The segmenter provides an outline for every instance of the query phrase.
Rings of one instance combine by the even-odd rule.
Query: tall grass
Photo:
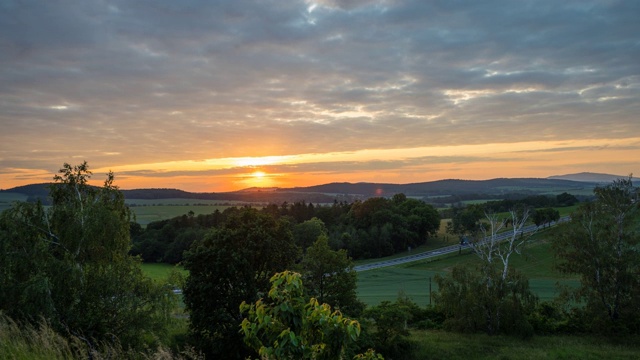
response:
[[[44,320],[36,325],[17,323],[8,317],[0,313],[0,359],[7,360],[43,360],[92,359],[98,360],[107,359],[126,359],[145,360],[155,359],[159,360],[190,359],[198,359],[203,358],[192,349],[188,349],[177,355],[166,348],[161,346],[155,349],[140,350],[124,349],[117,342],[111,343],[103,343],[91,346],[84,340],[77,336],[65,337],[55,332]]]

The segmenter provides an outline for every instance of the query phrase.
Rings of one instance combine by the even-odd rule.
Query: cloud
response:
[[[639,2],[602,0],[514,2],[497,1],[467,2],[409,0],[238,1],[228,2],[197,1],[62,1],[41,3],[3,1],[0,10],[0,117],[3,165],[47,170],[82,154],[97,167],[223,157],[281,155],[460,144],[629,137],[640,133],[637,117],[640,95]],[[42,152],[34,157],[31,150]]]

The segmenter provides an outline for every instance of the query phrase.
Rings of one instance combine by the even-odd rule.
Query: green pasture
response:
[[[155,205],[153,206],[130,206],[130,208],[135,215],[136,222],[143,226],[145,226],[151,222],[168,219],[188,214],[191,210],[195,215],[210,214],[217,210],[222,211],[230,206],[218,205]]]
[[[188,199],[182,198],[173,198],[169,199],[130,199],[124,200],[136,216],[136,222],[143,226],[145,226],[151,222],[169,219],[188,214],[190,210],[196,215],[204,215],[213,213],[216,210],[222,211],[233,206],[239,207],[248,205],[255,207],[262,207],[262,204],[237,201]]]
[[[416,344],[414,359],[511,359],[515,360],[534,359],[573,359],[588,360],[611,359],[638,359],[640,355],[640,336],[618,336],[609,338],[592,336],[571,336],[567,335],[537,336],[527,339],[523,339],[513,336],[477,334],[463,334],[451,332],[432,330],[411,330],[411,338]]]
[[[166,199],[126,199],[125,203],[130,206],[190,206],[188,205],[197,206],[241,206],[253,203],[249,203],[240,201],[222,200],[191,199],[185,198],[170,198]]]
[[[446,275],[457,264],[472,266],[479,263],[477,256],[468,249],[463,249],[461,254],[456,253],[417,262],[410,263],[393,267],[371,270],[358,273],[358,297],[368,305],[375,305],[385,300],[394,301],[400,293],[404,294],[420,305],[429,305],[429,288],[431,283],[431,292],[437,291],[437,285],[434,280],[436,274]],[[556,289],[557,283],[575,286],[579,283],[577,278],[564,276],[554,269],[554,260],[548,239],[549,231],[545,231],[533,236],[522,255],[514,254],[511,258],[511,265],[525,274],[529,278],[531,290],[542,300],[551,300],[557,296]]]
[[[182,266],[163,263],[142,263],[142,270],[147,276],[155,281],[161,282],[166,281],[171,273],[174,269],[186,277],[187,272]]]
[[[463,249],[461,254],[456,253],[422,261],[397,266],[367,271],[358,273],[358,297],[368,305],[376,305],[385,300],[395,301],[399,294],[404,294],[421,306],[429,304],[430,300],[430,284],[432,293],[438,290],[434,277],[438,274],[445,275],[457,264],[472,266],[480,261],[469,249]],[[534,236],[521,255],[514,254],[511,259],[511,264],[529,278],[531,290],[542,300],[551,300],[557,296],[556,289],[556,283],[577,286],[579,280],[575,277],[567,277],[557,272],[554,268],[554,259],[552,255],[550,245],[547,239],[549,230]],[[180,266],[158,263],[143,263],[142,270],[151,278],[158,281],[166,280],[172,269],[176,269],[186,276],[186,271]],[[367,262],[380,261],[384,259],[374,259]],[[426,246],[419,250],[424,251],[429,250]],[[407,253],[394,256],[403,256]]]
[[[476,200],[465,200],[461,202],[466,205],[477,204],[483,204],[490,201],[494,201],[497,199],[480,199]]]

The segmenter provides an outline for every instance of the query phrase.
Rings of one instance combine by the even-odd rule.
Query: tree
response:
[[[102,188],[88,185],[91,173],[86,162],[76,166],[65,164],[54,178],[55,182],[50,188],[51,207],[46,209],[39,203],[20,203],[0,215],[0,310],[17,319],[36,321],[42,316],[60,332],[84,337],[87,341],[111,339],[115,335],[125,345],[139,345],[145,334],[157,329],[168,316],[168,301],[173,295],[156,285],[141,272],[138,259],[129,256],[131,213],[125,204],[123,195],[113,183],[115,177],[110,172]]]
[[[461,238],[467,236],[475,237],[480,229],[480,218],[481,220],[484,212],[481,206],[477,205],[470,205],[464,208],[455,208],[452,219],[447,224],[447,233],[454,235],[459,235]]]
[[[480,224],[480,228],[482,236],[473,240],[469,244],[477,256],[487,265],[492,266],[500,260],[501,274],[502,281],[506,279],[508,274],[510,257],[514,253],[520,253],[523,246],[530,235],[526,236],[523,233],[523,229],[526,224],[529,217],[529,211],[525,208],[521,208],[520,210],[509,210],[510,218],[499,218],[495,213],[485,213],[486,222]],[[501,233],[507,223],[511,223],[511,230],[507,232]]]
[[[435,276],[440,290],[436,297],[436,302],[447,315],[449,324],[452,328],[463,331],[474,331],[482,329],[489,334],[495,334],[501,332],[530,335],[532,329],[525,316],[535,308],[536,299],[529,289],[528,280],[509,266],[510,259],[513,253],[519,253],[527,238],[521,233],[528,219],[528,209],[510,211],[510,219],[501,219],[496,214],[485,213],[486,221],[479,225],[481,236],[468,243],[481,261],[475,272],[463,267],[456,267],[449,277]],[[513,224],[510,231],[501,233],[507,222]]]
[[[513,270],[507,273],[507,277],[503,279],[501,273],[497,267],[484,264],[475,269],[456,265],[448,276],[435,275],[439,290],[434,296],[435,303],[445,316],[444,328],[462,332],[470,332],[483,331],[490,335],[502,333],[526,337],[532,335],[533,328],[529,323],[527,317],[534,309],[536,302],[535,296],[530,292],[528,281],[522,274]]]
[[[376,350],[388,357],[393,359],[402,358],[411,358],[411,353],[413,344],[409,338],[410,333],[408,326],[408,322],[412,319],[411,304],[407,299],[399,298],[396,302],[382,301],[379,305],[367,308],[363,314],[363,317],[373,322],[375,330],[371,336]]]
[[[274,275],[271,279],[271,287],[266,298],[262,298],[251,304],[244,302],[240,305],[241,312],[246,315],[241,324],[241,331],[247,344],[256,351],[262,359],[270,360],[283,359],[343,359],[348,350],[358,339],[361,329],[358,321],[347,318],[327,304],[320,303],[314,297],[307,301],[304,295],[304,287],[300,274],[286,271]],[[365,354],[358,355],[357,359],[383,359],[370,350]]]
[[[320,303],[325,303],[348,314],[357,316],[361,311],[364,306],[358,299],[356,291],[357,285],[357,275],[353,267],[353,262],[347,255],[346,250],[341,250],[335,251],[331,250],[328,244],[328,239],[326,235],[321,235],[309,249],[299,265],[305,285],[310,296],[317,298]]]
[[[558,267],[562,272],[580,275],[581,286],[571,293],[574,300],[586,303],[585,312],[591,321],[592,328],[597,331],[640,331],[640,312],[637,307],[640,296],[640,253],[638,249],[640,242],[640,213],[638,199],[639,191],[632,183],[630,177],[595,189],[595,201],[583,204],[572,216],[571,221],[563,226],[554,240],[553,246],[559,261]]]
[[[559,211],[549,207],[547,208],[539,209],[534,212],[533,220],[537,227],[546,224],[550,224],[551,222],[558,221],[560,217]]]
[[[315,217],[311,219],[298,224],[293,227],[293,235],[296,242],[303,252],[306,252],[309,247],[314,243],[319,236],[324,235],[326,236],[328,232],[326,227],[324,223],[319,219]]]
[[[202,240],[196,240],[189,251],[185,253],[184,266],[189,272],[183,292],[186,307],[190,312],[190,335],[209,358],[243,358],[249,353],[238,334],[238,327],[242,320],[239,307],[243,301],[254,302],[269,290],[269,280],[274,273],[288,269],[299,256],[299,248],[295,245],[288,222],[273,219],[269,214],[248,207],[232,211],[222,227],[210,230]]]
[[[575,196],[565,192],[562,193],[556,196],[556,201],[558,202],[558,206],[559,206],[565,207],[572,206],[578,203],[579,201]]]

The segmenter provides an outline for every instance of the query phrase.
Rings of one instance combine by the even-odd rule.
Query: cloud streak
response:
[[[56,170],[62,163],[86,159],[96,168],[139,166],[140,185],[147,164],[247,157],[327,154],[321,169],[341,178],[371,181],[369,170],[382,169],[399,182],[430,180],[447,170],[446,161],[420,167],[421,173],[408,171],[405,159],[359,159],[354,162],[330,161],[332,153],[491,144],[516,144],[532,142],[595,141],[606,138],[612,146],[640,136],[640,43],[639,2],[609,0],[512,2],[508,1],[459,2],[411,0],[291,1],[155,1],[151,2],[66,0],[41,4],[8,1],[0,2],[0,167],[39,175]],[[591,168],[584,158],[591,150],[568,152],[574,157],[554,166],[576,165],[580,171],[633,172],[638,148],[626,150],[627,160],[616,158],[616,167],[597,160]],[[495,176],[552,175],[563,170],[523,166]],[[487,151],[465,162],[480,164],[505,161]],[[0,174],[0,188],[16,182],[11,171]],[[447,158],[452,170],[466,154],[452,153]],[[599,153],[611,156],[618,150],[602,148]],[[232,172],[239,169],[231,166],[213,171]],[[454,174],[466,177],[461,168]]]

